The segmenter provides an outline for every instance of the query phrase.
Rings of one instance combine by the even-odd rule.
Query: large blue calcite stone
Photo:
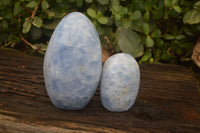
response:
[[[100,89],[101,100],[103,105],[107,110],[111,111],[120,112],[125,111],[131,108],[135,101],[138,93],[140,81],[140,73],[139,66],[135,59],[130,55],[125,53],[121,53],[112,56],[106,61],[103,67],[102,75],[101,80]]]
[[[102,67],[102,59],[101,46],[98,34],[95,28],[91,22],[86,16],[81,13],[77,12],[73,12],[64,17],[61,21],[57,26],[51,38],[45,55],[44,64],[44,76],[46,89],[49,96],[53,104],[57,107],[63,109],[74,110],[78,110],[84,108],[88,103],[94,94],[100,80],[101,73]]]

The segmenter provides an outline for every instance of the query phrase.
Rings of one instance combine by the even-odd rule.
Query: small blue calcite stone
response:
[[[89,19],[83,14],[78,12],[74,12],[69,14],[63,18],[54,31],[51,38],[45,55],[44,62],[44,76],[46,89],[49,96],[53,104],[57,107],[62,109],[75,110],[79,110],[85,107],[88,103],[94,94],[100,80],[101,73],[102,67],[102,59],[101,46],[98,34],[95,28]]]
[[[101,79],[100,90],[101,100],[103,105],[107,110],[111,111],[120,112],[125,111],[131,108],[135,101],[138,93],[140,81],[140,73],[139,66],[135,59],[130,55],[125,53],[120,53],[110,57],[104,64]]]

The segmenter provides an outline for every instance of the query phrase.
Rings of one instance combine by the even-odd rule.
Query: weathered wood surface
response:
[[[141,83],[139,93],[135,104],[130,110],[122,113],[116,113],[110,112],[104,109],[100,101],[99,88],[93,98],[86,108],[80,111],[68,111],[55,108],[51,103],[45,89],[43,75],[43,58],[31,57],[19,52],[12,50],[1,49],[0,52],[0,132],[107,132],[136,132],[140,133],[157,132],[186,132],[191,133],[196,132],[200,132],[200,98],[197,92],[196,82],[189,70],[184,67],[172,65],[144,64],[140,65],[141,71]]]

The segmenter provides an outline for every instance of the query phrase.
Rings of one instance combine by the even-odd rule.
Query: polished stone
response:
[[[101,79],[100,90],[101,100],[103,105],[107,110],[112,111],[120,112],[125,111],[131,108],[135,101],[138,93],[140,81],[140,73],[139,66],[135,59],[130,55],[125,53],[120,53],[110,57],[104,64]]]
[[[45,84],[47,92],[52,102],[56,107],[64,109],[73,110],[78,110],[84,108],[88,103],[94,94],[100,80],[101,73],[102,67],[102,59],[101,46],[98,33],[95,28],[91,22],[86,16],[81,13],[77,12],[73,12],[64,17],[58,25],[53,33],[51,38],[45,55],[44,64],[44,72]]]

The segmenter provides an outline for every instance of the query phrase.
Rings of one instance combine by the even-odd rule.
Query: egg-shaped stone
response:
[[[100,94],[102,103],[105,108],[110,111],[120,112],[125,111],[131,108],[135,101],[138,93],[140,81],[140,73],[139,66],[135,59],[130,55],[125,53],[120,53],[110,57],[105,63],[103,67],[102,76],[101,74]]]
[[[91,22],[86,16],[81,13],[77,12],[73,12],[64,17],[57,26],[52,35],[48,45],[44,60],[44,76],[46,89],[49,96],[53,104],[57,107],[62,109],[75,110],[79,110],[83,108],[87,105],[94,94],[100,80],[102,67],[102,57],[101,46],[99,36],[95,28]]]

